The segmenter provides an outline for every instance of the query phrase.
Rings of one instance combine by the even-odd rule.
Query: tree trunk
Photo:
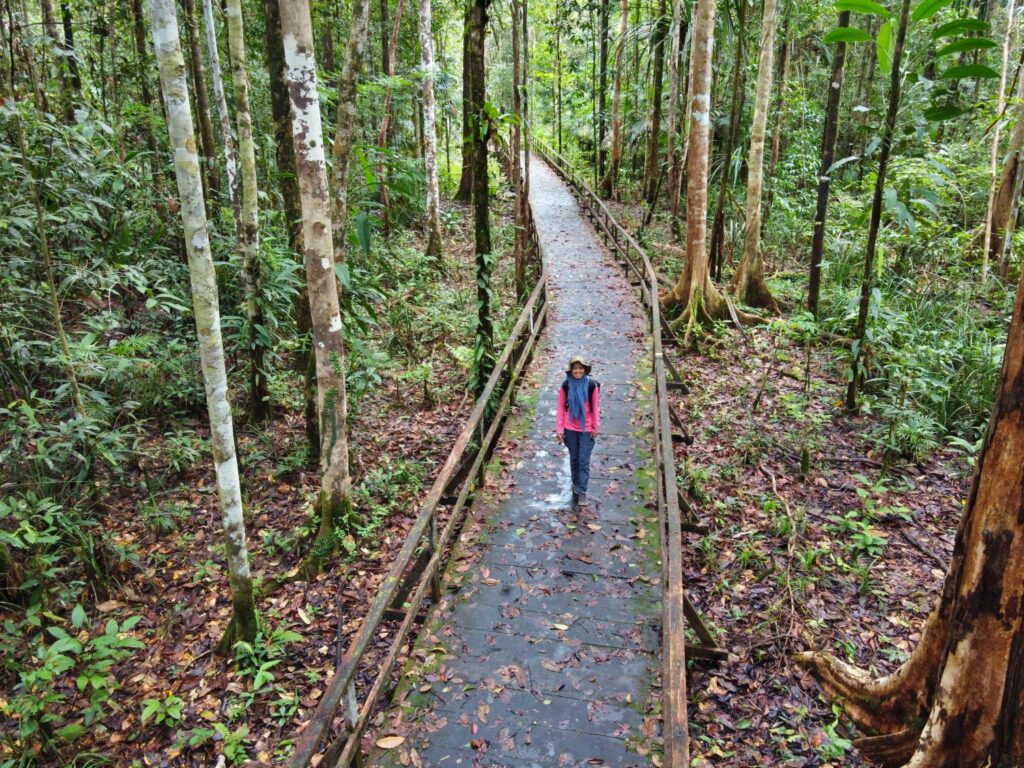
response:
[[[469,29],[473,12],[472,3],[467,3],[462,40],[462,150],[461,154],[462,160],[460,182],[454,198],[456,202],[467,203],[472,201],[473,187],[472,171],[473,167],[473,150],[474,146],[472,124],[472,70],[470,48],[470,33]]]
[[[673,220],[678,218],[678,194],[681,172],[681,166],[685,159],[677,156],[676,142],[677,124],[680,101],[679,76],[679,64],[681,40],[682,10],[682,0],[673,0],[672,22],[669,33],[671,41],[669,64],[669,102],[666,127],[666,162],[668,177],[669,206]]]
[[[733,285],[736,297],[751,306],[778,311],[778,304],[772,295],[764,277],[764,262],[761,246],[761,204],[763,181],[763,160],[769,101],[772,90],[776,24],[777,20],[777,0],[764,0],[757,81],[747,169],[746,218],[743,256],[733,279]]]
[[[664,44],[668,27],[664,18],[667,12],[667,0],[659,0],[659,11],[658,20],[653,33],[653,58],[651,95],[643,186],[644,198],[649,205],[653,205],[657,194],[658,180],[660,173],[659,163],[660,149],[660,136],[664,79]]]
[[[798,654],[797,661],[813,670],[827,692],[844,698],[846,710],[857,723],[879,734],[857,741],[861,752],[890,766],[906,764],[910,768],[973,768],[977,766],[1009,767],[1024,765],[1024,632],[1024,375],[1024,280],[1022,274],[1007,342],[996,400],[955,543],[952,559],[938,602],[911,657],[895,673],[878,679],[825,653]]]
[[[43,19],[43,25],[44,31],[53,49],[53,55],[59,86],[64,123],[71,124],[74,120],[74,104],[68,74],[67,62],[70,60],[68,51],[59,37],[59,30],[54,12],[52,0],[40,0],[40,6]]]
[[[381,68],[381,72],[385,74],[390,70],[390,60],[389,53],[391,49],[389,35],[390,26],[388,0],[380,0],[379,4],[380,16]]]
[[[397,53],[397,46],[400,35],[400,29],[404,8],[404,0],[398,0],[393,21],[394,25],[386,62],[387,68],[383,74],[389,79],[389,83],[386,87],[380,126],[378,133],[378,145],[380,157],[380,163],[378,167],[378,185],[380,197],[384,236],[390,236],[390,212],[391,206],[388,194],[387,181],[387,165],[384,159],[388,147],[391,119],[391,108],[393,97],[393,90],[390,84],[390,78],[394,78]]]
[[[333,81],[337,67],[335,59],[334,50],[333,32],[336,25],[340,24],[340,20],[333,13],[328,19],[321,32],[321,61],[322,79],[326,87],[333,87],[337,85]]]
[[[529,18],[528,10],[529,10],[528,0],[520,0],[521,6],[522,39],[520,95],[520,106],[522,114],[522,127],[521,132],[524,153],[523,164],[523,198],[524,218],[526,217],[529,203],[530,183],[530,164],[531,144],[529,114],[529,34],[528,30]]]
[[[140,96],[144,109],[143,132],[151,158],[151,171],[155,188],[154,193],[159,199],[161,175],[158,160],[158,148],[153,127],[154,114],[148,74],[148,64],[149,58],[147,48],[142,0],[132,0],[133,14],[133,32]],[[70,12],[66,12],[66,31],[70,26]],[[66,8],[66,4],[62,4],[62,8]]]
[[[63,48],[67,57],[67,63],[69,78],[69,84],[76,97],[80,98],[82,86],[78,63],[78,59],[75,49],[73,31],[73,20],[70,7],[67,1],[61,1],[63,36]]]
[[[425,75],[423,82],[423,152],[426,181],[427,227],[428,233],[426,254],[434,258],[440,266],[442,251],[442,239],[439,195],[434,87],[434,67],[431,0],[420,0],[419,26],[421,61]]]
[[[120,6],[114,6],[111,11],[109,34],[110,39],[111,93],[113,104],[113,125],[115,140],[118,152],[118,162],[124,166],[126,155],[125,146],[119,73],[118,58],[117,54],[119,38],[117,28],[117,16],[120,11]]]
[[[609,167],[601,186],[602,191],[606,197],[613,198],[616,193],[617,178],[622,154],[622,112],[621,101],[622,79],[624,64],[624,54],[629,12],[629,0],[621,0],[621,8],[616,57],[616,68],[613,89],[611,149]]]
[[[789,16],[784,15],[779,50],[778,78],[776,88],[776,95],[774,108],[775,118],[773,122],[771,151],[767,177],[768,188],[766,194],[765,209],[762,224],[762,231],[766,231],[772,208],[777,167],[780,156],[783,118],[786,112],[785,90],[789,57]]]
[[[869,304],[874,283],[876,246],[881,216],[886,172],[892,144],[900,98],[900,67],[907,26],[910,0],[903,0],[893,55],[888,109],[881,137],[879,164],[871,210],[857,324],[855,328],[850,375],[845,404],[848,411],[856,411],[859,382],[859,363],[865,336]]]
[[[992,245],[992,228],[997,178],[998,154],[1003,115],[1006,105],[1006,83],[1010,48],[1014,25],[1015,0],[1009,0],[1006,31],[1002,52],[1001,69],[996,111],[997,117],[993,130],[990,153],[989,173],[990,181],[983,239],[981,281],[983,287],[987,281],[990,263],[990,249]],[[977,92],[977,79],[975,85],[975,104]]]
[[[525,248],[526,244],[525,217],[525,202],[523,198],[521,129],[522,121],[520,95],[520,47],[519,24],[521,9],[519,0],[511,0],[512,28],[512,60],[513,64],[512,107],[513,115],[516,119],[511,124],[511,179],[515,197],[514,206],[515,235],[514,242],[514,275],[516,295],[519,300],[525,299]]]
[[[261,421],[270,417],[270,405],[265,370],[265,356],[266,342],[263,337],[266,332],[262,309],[262,271],[259,252],[258,190],[254,140],[251,116],[241,0],[227,0],[225,17],[228,36],[233,87],[233,96],[237,124],[241,178],[241,227],[239,245],[250,361],[249,384],[249,411],[252,418]]]
[[[193,306],[206,391],[218,492],[222,508],[226,556],[232,593],[233,616],[218,649],[228,652],[236,639],[254,641],[257,625],[246,543],[241,493],[221,331],[216,276],[210,246],[199,166],[174,0],[149,0],[152,30],[167,114],[167,122],[173,154],[192,289]]]
[[[473,149],[473,196],[477,301],[478,309],[473,387],[477,395],[482,391],[493,368],[493,323],[491,315],[492,293],[491,283],[492,251],[489,222],[489,190],[487,145],[491,132],[490,123],[486,113],[485,45],[489,0],[473,0],[469,27],[472,76],[472,97],[471,106]]]
[[[352,11],[352,24],[341,75],[338,86],[338,108],[334,143],[332,150],[332,179],[334,191],[332,224],[333,228],[333,254],[336,263],[344,263],[346,259],[345,243],[348,214],[348,184],[350,157],[355,135],[355,124],[359,78],[367,45],[369,13],[369,0],[355,0]]]
[[[832,75],[829,81],[822,144],[822,158],[818,178],[817,201],[814,222],[808,292],[808,309],[817,320],[822,258],[824,251],[825,227],[831,178],[829,172],[835,157],[839,110],[841,100],[846,48],[846,43],[838,42],[834,53]],[[849,26],[850,11],[841,11],[838,20],[838,28],[845,28]]]
[[[706,241],[707,227],[709,150],[711,102],[712,62],[714,35],[715,0],[698,0],[693,23],[691,97],[691,123],[690,127],[687,178],[686,241],[686,263],[682,274],[665,299],[666,308],[679,308],[685,312],[687,331],[697,322],[725,317],[728,309],[725,300],[711,281]],[[680,764],[688,764],[688,758]]]
[[[710,259],[712,273],[716,279],[721,279],[724,259],[725,220],[727,202],[731,196],[730,168],[734,151],[741,137],[741,125],[745,99],[746,2],[739,2],[735,56],[732,77],[732,95],[728,128],[725,141],[722,148],[722,165],[719,191],[713,216],[710,249]]]
[[[182,0],[187,41],[189,48],[189,60],[196,100],[196,112],[200,128],[203,176],[211,197],[219,196],[220,184],[216,158],[217,151],[214,136],[205,71],[197,27],[195,1],[191,0]]]
[[[1001,262],[1001,256],[1004,251],[1004,240],[1013,222],[1009,214],[1015,206],[1015,198],[1019,198],[1019,185],[1016,180],[1020,174],[1021,157],[1024,152],[1024,72],[1017,71],[1018,80],[1014,112],[1016,121],[1005,150],[1006,161],[999,177],[998,185],[993,187],[990,191],[989,213],[986,219],[986,238],[988,247],[983,249],[986,267],[990,259],[999,264],[1000,275],[1006,277]],[[992,142],[991,169],[993,185],[995,184],[996,172],[995,162],[998,156],[998,140],[1000,123],[996,123]],[[1002,112],[1005,102],[1001,99],[998,114]],[[1007,41],[1010,36],[1009,27],[1007,33]]]
[[[608,40],[610,9],[610,0],[600,0],[599,15],[599,74],[598,97],[598,137],[596,179],[604,178],[607,158],[605,143],[607,124],[607,85],[608,63]]]
[[[556,95],[555,99],[556,107],[557,131],[557,150],[560,155],[563,151],[562,101],[562,62],[561,39],[561,24],[556,20],[555,34],[556,56],[556,76],[555,81]]]
[[[278,175],[290,249],[297,254],[302,254],[301,204],[299,199],[289,104],[288,88],[281,31],[279,0],[264,0],[266,46],[271,108]],[[311,462],[319,462],[319,432],[316,408],[315,362],[310,340],[311,324],[308,291],[304,278],[294,303],[297,334],[303,346],[296,356],[295,369],[303,374],[304,417],[306,438]]]
[[[281,26],[289,85],[291,120],[302,212],[303,239],[316,365],[321,443],[320,455],[321,487],[319,503],[321,518],[319,533],[306,572],[318,571],[324,558],[337,544],[336,527],[351,523],[352,507],[348,449],[347,404],[345,384],[345,344],[335,270],[330,194],[328,185],[310,13],[307,0],[290,0],[281,4]],[[354,11],[352,34],[358,37],[368,0],[359,0]],[[352,62],[347,56],[345,71]]]

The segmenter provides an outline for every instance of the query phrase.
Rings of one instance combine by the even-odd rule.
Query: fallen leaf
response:
[[[382,749],[392,749],[399,746],[405,742],[405,736],[392,735],[383,737],[377,740],[376,746]]]

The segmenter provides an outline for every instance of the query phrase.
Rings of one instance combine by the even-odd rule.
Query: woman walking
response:
[[[556,431],[556,439],[565,444],[569,452],[570,460],[573,502],[580,507],[588,506],[587,491],[589,479],[591,454],[600,426],[600,383],[590,378],[591,366],[586,364],[582,356],[575,356],[570,360],[565,379],[559,389]]]

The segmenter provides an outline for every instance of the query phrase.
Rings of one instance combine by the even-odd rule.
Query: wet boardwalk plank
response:
[[[651,507],[654,470],[651,460],[650,383],[646,361],[649,341],[642,309],[620,268],[611,261],[570,192],[547,166],[535,158],[531,166],[531,196],[538,232],[548,257],[551,311],[545,335],[499,447],[485,487],[479,495],[445,579],[445,599],[431,615],[406,668],[396,697],[376,735],[401,734],[406,740],[393,750],[373,750],[372,766],[649,766],[657,729],[660,605],[656,512]],[[594,450],[589,509],[575,510],[571,507],[567,452],[553,440],[557,391],[567,358],[578,352],[594,364],[593,376],[602,382],[602,432]]]

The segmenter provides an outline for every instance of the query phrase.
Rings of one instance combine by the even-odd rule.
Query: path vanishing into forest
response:
[[[406,765],[420,763],[425,766],[513,766],[651,766],[645,747],[659,727],[651,708],[658,703],[660,624],[657,514],[651,505],[655,476],[651,457],[650,390],[647,324],[638,297],[604,248],[570,191],[542,160],[531,162],[531,199],[538,233],[547,256],[551,308],[545,336],[519,393],[520,410],[510,419],[496,451],[505,469],[495,470],[478,498],[446,577],[444,601],[430,617],[379,734],[405,736],[401,746],[374,752],[373,765]],[[570,354],[585,354],[602,386],[602,429],[593,454],[589,510],[574,511],[571,504],[567,453],[553,438],[557,392]]]

